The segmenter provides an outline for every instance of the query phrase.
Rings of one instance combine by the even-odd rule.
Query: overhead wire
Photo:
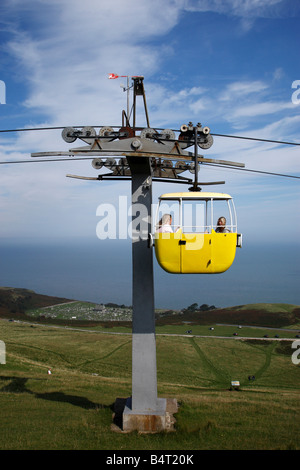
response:
[[[280,173],[270,172],[260,170],[256,170],[252,169],[235,167],[234,168],[230,167],[227,167],[223,165],[219,165],[214,163],[210,163],[202,162],[201,164],[210,166],[224,168],[224,169],[237,170],[257,173],[269,175],[276,176],[291,178],[300,179],[300,176],[283,174]]]
[[[41,160],[37,159],[31,160],[20,160],[8,161],[0,162],[0,164],[13,164],[32,163],[37,163],[56,162],[66,161],[83,160],[91,160],[95,158],[93,157],[71,157],[67,158],[60,158],[54,159],[56,158],[49,159],[45,159]]]
[[[8,161],[0,162],[0,165],[9,164],[37,163],[57,162],[68,161],[72,161],[93,160],[95,157],[70,157],[68,158],[57,158],[45,159],[41,160],[37,159],[32,160]],[[289,178],[300,179],[300,176],[264,171],[237,167],[232,168],[225,165],[221,165],[214,163],[210,163],[202,162],[201,164],[215,167],[219,167],[225,169],[233,170],[237,170],[256,173],[268,175],[284,177]]]
[[[252,137],[231,135],[223,134],[211,133],[212,136],[222,137],[226,138],[239,139],[262,142],[279,144],[286,145],[290,145],[299,146],[300,143],[296,142],[280,141],[275,140]],[[35,163],[58,162],[63,161],[67,161],[90,160],[94,158],[88,157],[71,157],[67,158],[48,159],[38,160],[36,159],[32,160],[8,161],[0,162],[0,164],[12,164]],[[50,127],[20,128],[12,129],[0,129],[0,133],[22,132],[31,131],[54,130],[60,130],[65,128],[65,126],[52,126]],[[234,169],[249,172],[262,174],[289,178],[300,179],[300,176],[258,170],[243,168],[229,168],[227,169]],[[203,162],[204,165],[226,168],[226,166],[220,165],[213,163],[207,163]],[[71,126],[75,128],[86,126]],[[120,126],[112,126],[110,127],[120,128]],[[163,130],[165,129],[155,128],[158,130]],[[95,127],[104,127],[102,126],[92,126]],[[143,128],[135,128],[137,130]]]
[[[211,133],[212,137],[213,136],[238,139],[258,141],[262,142],[282,144],[285,145],[291,145],[300,146],[300,143],[296,142],[281,141],[279,140],[265,139],[253,137],[243,136],[229,135],[225,134]],[[0,133],[21,132],[31,131],[54,130],[64,129],[67,126],[52,126],[50,127],[45,127],[27,128],[5,129],[0,129]],[[69,127],[77,128],[81,127],[82,128],[86,126],[71,126]],[[135,130],[141,130],[142,128],[136,126]],[[120,128],[120,126],[109,126],[115,128]],[[105,127],[97,125],[95,126],[89,126],[92,127]],[[162,128],[155,128],[158,130],[165,130]],[[180,132],[180,130],[175,130],[175,132]]]
[[[275,140],[250,137],[242,136],[227,135],[223,134],[217,134],[213,133],[210,135],[228,138],[240,139],[257,141],[262,142],[270,143],[274,143],[288,145],[292,145],[299,146],[300,144],[300,143],[295,142],[279,141]]]

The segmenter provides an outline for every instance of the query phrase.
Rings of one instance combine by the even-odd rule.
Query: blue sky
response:
[[[126,95],[120,87],[123,79],[109,80],[108,73],[144,76],[151,127],[177,128],[190,121],[209,126],[212,133],[237,135],[295,142],[300,142],[300,92],[299,71],[300,3],[294,0],[150,0],[116,0],[112,2],[101,0],[2,0],[0,7],[0,80],[5,83],[5,103],[0,104],[0,129],[7,129],[56,126],[121,126],[121,111],[126,108]],[[129,184],[112,182],[94,183],[68,179],[65,175],[69,173],[88,176],[97,176],[89,161],[76,162],[9,164],[0,166],[0,238],[34,239],[40,241],[68,240],[72,237],[96,238],[96,210],[100,203],[117,203],[119,196],[130,195]],[[204,181],[225,180],[225,185],[211,188],[229,193],[234,197],[238,213],[239,229],[243,233],[244,243],[282,243],[286,246],[298,243],[299,223],[299,179],[295,179],[206,166],[201,166],[199,179]],[[294,146],[215,137],[213,147],[200,153],[208,157],[245,163],[245,168],[300,176],[300,148]],[[0,162],[30,160],[30,152],[66,150],[73,147],[62,140],[60,130],[0,134]],[[154,200],[162,193],[180,189],[178,185],[155,184]],[[146,127],[141,104],[137,124]]]

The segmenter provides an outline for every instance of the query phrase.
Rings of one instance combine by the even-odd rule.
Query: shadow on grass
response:
[[[0,376],[0,386],[2,382],[8,382],[5,386],[0,389],[0,392],[17,393],[26,393],[32,395],[37,398],[46,400],[59,402],[68,403],[72,405],[81,407],[85,409],[100,409],[109,408],[111,409],[112,405],[104,405],[99,403],[95,403],[84,397],[73,395],[69,395],[62,392],[58,392],[38,393],[33,392],[26,387],[26,384],[30,377],[24,378],[20,377]],[[45,379],[35,379],[33,380],[47,380]]]

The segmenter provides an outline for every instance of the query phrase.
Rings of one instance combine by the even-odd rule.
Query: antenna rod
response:
[[[150,128],[150,124],[148,114],[147,106],[146,101],[146,97],[144,87],[143,88],[143,93],[144,107],[146,116],[147,126],[149,128]]]
[[[130,94],[129,89],[130,88],[129,85],[129,76],[127,76],[127,125],[129,125],[129,117],[130,109],[129,98]]]
[[[148,129],[150,126],[147,108],[145,92],[143,82],[144,77],[140,76],[136,76],[138,77],[132,77],[134,81],[134,88],[133,107],[134,111],[133,114],[133,126],[135,129],[136,117],[136,96],[143,96],[144,106],[147,124]]]
[[[198,186],[198,152],[197,135],[197,125],[194,129],[195,148],[195,152],[194,150],[195,156],[195,173],[194,190],[196,190],[197,192]]]

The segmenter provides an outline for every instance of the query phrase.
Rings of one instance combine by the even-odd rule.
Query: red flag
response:
[[[113,73],[109,74],[109,77],[107,78],[112,79],[117,79],[119,76]]]

